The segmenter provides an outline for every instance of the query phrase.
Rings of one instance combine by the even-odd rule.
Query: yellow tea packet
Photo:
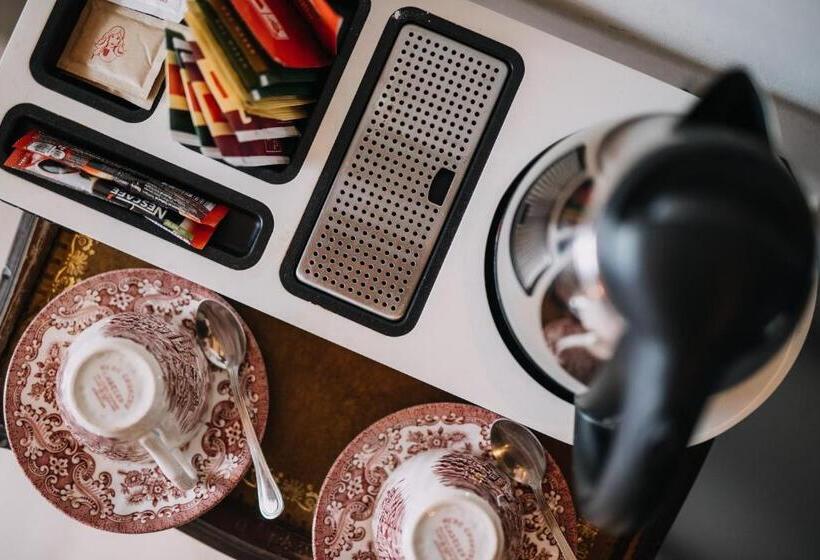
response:
[[[89,0],[86,5],[57,64],[60,69],[145,109],[150,109],[158,92],[165,58],[165,44],[164,21],[103,0]]]
[[[195,2],[189,2],[186,19],[206,59],[212,64],[214,69],[219,75],[227,93],[226,97],[233,98],[246,113],[278,120],[294,120],[305,118],[308,114],[307,107],[314,103],[314,99],[292,96],[280,96],[259,101],[253,99],[244,87],[208,29],[201,11]]]

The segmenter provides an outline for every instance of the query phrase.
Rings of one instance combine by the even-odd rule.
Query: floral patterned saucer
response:
[[[222,299],[214,293],[198,285],[164,271],[149,269],[128,269],[100,274],[77,284],[47,304],[31,322],[14,351],[7,374],[4,408],[8,435],[13,450],[26,475],[42,495],[64,513],[93,527],[119,533],[141,533],[162,530],[186,523],[208,511],[227,495],[241,479],[251,462],[239,418],[230,393],[228,375],[213,367],[209,401],[200,431],[183,450],[183,456],[194,464],[200,476],[195,489],[182,493],[151,463],[118,462],[97,454],[79,444],[66,427],[55,401],[55,382],[60,363],[73,339],[88,326],[109,315],[130,311],[155,315],[193,334],[193,320],[197,303],[203,299]],[[241,371],[241,382],[247,396],[256,429],[261,436],[268,413],[268,394],[265,367],[258,345],[246,326],[248,353]]]
[[[435,403],[408,408],[390,415],[376,422],[360,434],[344,449],[331,468],[322,486],[313,525],[313,555],[315,560],[377,560],[372,540],[371,522],[376,498],[385,479],[400,463],[416,454],[432,449],[452,449],[488,457],[490,425],[500,416],[479,407],[461,404]],[[521,502],[524,528],[524,541],[519,560],[559,559],[559,551],[543,517],[538,512],[532,491],[516,484],[515,494]],[[568,485],[556,463],[548,454],[548,472],[543,484],[547,500],[568,540],[574,546],[577,541],[576,516]]]

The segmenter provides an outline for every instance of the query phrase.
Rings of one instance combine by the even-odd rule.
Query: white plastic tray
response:
[[[36,84],[28,67],[33,48],[56,0],[28,2],[0,64],[0,115],[19,103],[33,103],[261,201],[271,209],[275,222],[273,234],[258,264],[237,272],[7,173],[0,173],[0,199],[197,282],[294,325],[567,442],[572,442],[573,406],[549,394],[518,365],[497,332],[487,302],[484,278],[484,255],[491,219],[501,196],[521,168],[543,148],[578,129],[603,121],[645,112],[682,110],[692,99],[688,93],[464,0],[416,0],[413,5],[514,48],[525,61],[524,78],[415,329],[403,336],[391,338],[289,294],[279,281],[279,266],[381,33],[394,11],[407,5],[404,0],[375,0],[332,101],[298,175],[287,184],[271,185],[177,145],[168,134],[167,107],[164,99],[150,119],[131,125]],[[692,441],[711,438],[745,417],[771,393],[788,370],[798,350],[791,347],[769,369],[720,399],[727,406],[713,407]]]

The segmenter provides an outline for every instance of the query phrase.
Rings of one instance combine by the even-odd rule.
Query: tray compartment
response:
[[[127,122],[134,123],[141,122],[149,118],[157,108],[164,95],[160,92],[151,110],[142,109],[84,82],[57,68],[57,62],[65,47],[87,0],[57,0],[30,60],[30,70],[35,80],[43,86]],[[340,33],[338,53],[325,78],[323,87],[309,118],[299,125],[301,134],[287,166],[268,168],[236,168],[271,184],[282,184],[290,181],[297,175],[303,164],[369,13],[372,0],[332,0],[332,4],[344,18],[343,28]],[[159,110],[164,110],[165,104]]]
[[[370,10],[371,0],[331,0],[331,5],[345,18],[339,37],[339,49],[333,63],[329,68],[322,89],[309,117],[299,125],[301,133],[288,165],[276,168],[237,168],[237,169],[264,181],[274,184],[284,184],[295,178],[302,166],[347,64]]]
[[[39,84],[60,94],[67,96],[124,121],[134,123],[148,119],[156,109],[162,96],[162,87],[150,110],[138,107],[114,95],[85,82],[58,68],[57,63],[65,48],[77,22],[88,0],[57,0],[36,44],[29,65],[31,74]]]
[[[219,225],[208,246],[201,251],[197,251],[132,212],[48,181],[22,172],[1,167],[3,171],[17,175],[34,184],[136,227],[233,269],[247,269],[259,260],[273,230],[273,217],[269,209],[262,203],[127,145],[107,136],[33,105],[24,104],[13,107],[5,116],[0,124],[0,156],[4,161],[13,150],[12,146],[30,127],[36,127],[112,160],[228,206],[231,210]]]
[[[523,73],[523,62],[513,50],[420,10],[411,8],[400,10],[389,22],[309,206],[281,270],[283,282],[294,293],[387,334],[397,335],[408,331],[416,321]]]

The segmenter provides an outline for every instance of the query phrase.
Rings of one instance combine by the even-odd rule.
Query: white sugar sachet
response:
[[[165,23],[158,19],[111,3],[105,0],[89,0],[84,9],[58,62],[59,68],[144,108],[150,108],[159,89],[157,85],[165,58]]]
[[[186,9],[186,5],[185,0],[107,0],[113,3],[135,10],[169,21],[179,22],[183,19]]]

